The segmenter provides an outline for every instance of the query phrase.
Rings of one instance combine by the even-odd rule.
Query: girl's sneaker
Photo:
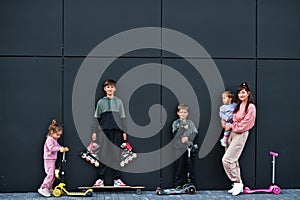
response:
[[[38,188],[38,193],[45,197],[50,197],[51,196],[49,190],[45,188],[42,189],[41,187],[39,190]]]
[[[121,186],[125,186],[127,185],[123,182],[122,181],[121,179],[118,179],[114,180],[114,186],[117,187]]]
[[[100,179],[98,179],[94,184],[93,186],[101,187],[104,186],[104,180]]]

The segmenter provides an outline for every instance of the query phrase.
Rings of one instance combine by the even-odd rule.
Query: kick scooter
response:
[[[184,184],[182,188],[180,189],[170,188],[172,189],[163,189],[159,187],[156,189],[156,193],[159,195],[167,195],[184,194],[194,194],[196,193],[196,189],[195,185],[191,183],[190,175],[190,171],[188,171],[187,175],[187,179],[188,183]],[[197,144],[189,143],[187,145],[188,158],[187,162],[188,164],[188,168],[189,170],[192,164],[191,161],[192,152],[194,152],[198,147],[198,145]]]
[[[273,193],[272,192],[275,194],[279,194],[281,190],[279,186],[275,185],[275,157],[278,157],[278,153],[272,152],[271,150],[270,154],[273,158],[272,163],[272,184],[268,187],[270,188],[264,189],[255,189],[251,190],[249,187],[245,187],[244,189],[244,193],[247,194],[261,192]]]
[[[68,196],[86,196],[91,197],[93,193],[92,194],[93,190],[91,189],[87,189],[86,191],[82,192],[71,192],[67,191],[66,186],[66,185],[64,182],[64,178],[66,166],[65,151],[63,151],[63,157],[62,159],[60,168],[55,170],[55,174],[56,178],[60,179],[61,182],[55,187],[53,191],[53,195],[56,197],[58,197],[65,193]]]

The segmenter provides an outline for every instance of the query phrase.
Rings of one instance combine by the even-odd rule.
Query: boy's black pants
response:
[[[107,170],[108,169],[112,169],[113,173],[114,179],[118,179],[122,177],[119,170],[120,166],[121,158],[121,151],[120,147],[122,140],[122,132],[120,131],[106,131],[103,133],[99,133],[101,134],[105,134],[99,137],[103,139],[102,146],[100,153],[100,161],[102,161],[99,168],[98,174],[98,178],[103,179]],[[103,162],[108,163],[109,166],[103,164]],[[106,136],[108,140],[105,139],[105,135]]]
[[[194,156],[191,156],[190,159],[190,163],[188,163],[188,154],[186,150],[175,162],[175,179],[174,183],[175,187],[182,186],[183,182],[187,176],[187,172],[191,173],[190,174],[190,177],[191,183],[195,184],[196,182],[195,172],[194,167]],[[182,153],[182,150],[175,150],[175,155],[180,155],[178,154]]]

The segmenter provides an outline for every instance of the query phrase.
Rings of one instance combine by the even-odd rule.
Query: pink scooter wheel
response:
[[[280,194],[281,190],[278,186],[274,186],[272,192],[275,194]]]
[[[246,194],[250,193],[250,188],[249,187],[245,187],[244,190],[245,195]]]

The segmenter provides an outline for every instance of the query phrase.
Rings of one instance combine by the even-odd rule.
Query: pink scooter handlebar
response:
[[[270,154],[272,156],[278,157],[278,153],[271,151]]]

